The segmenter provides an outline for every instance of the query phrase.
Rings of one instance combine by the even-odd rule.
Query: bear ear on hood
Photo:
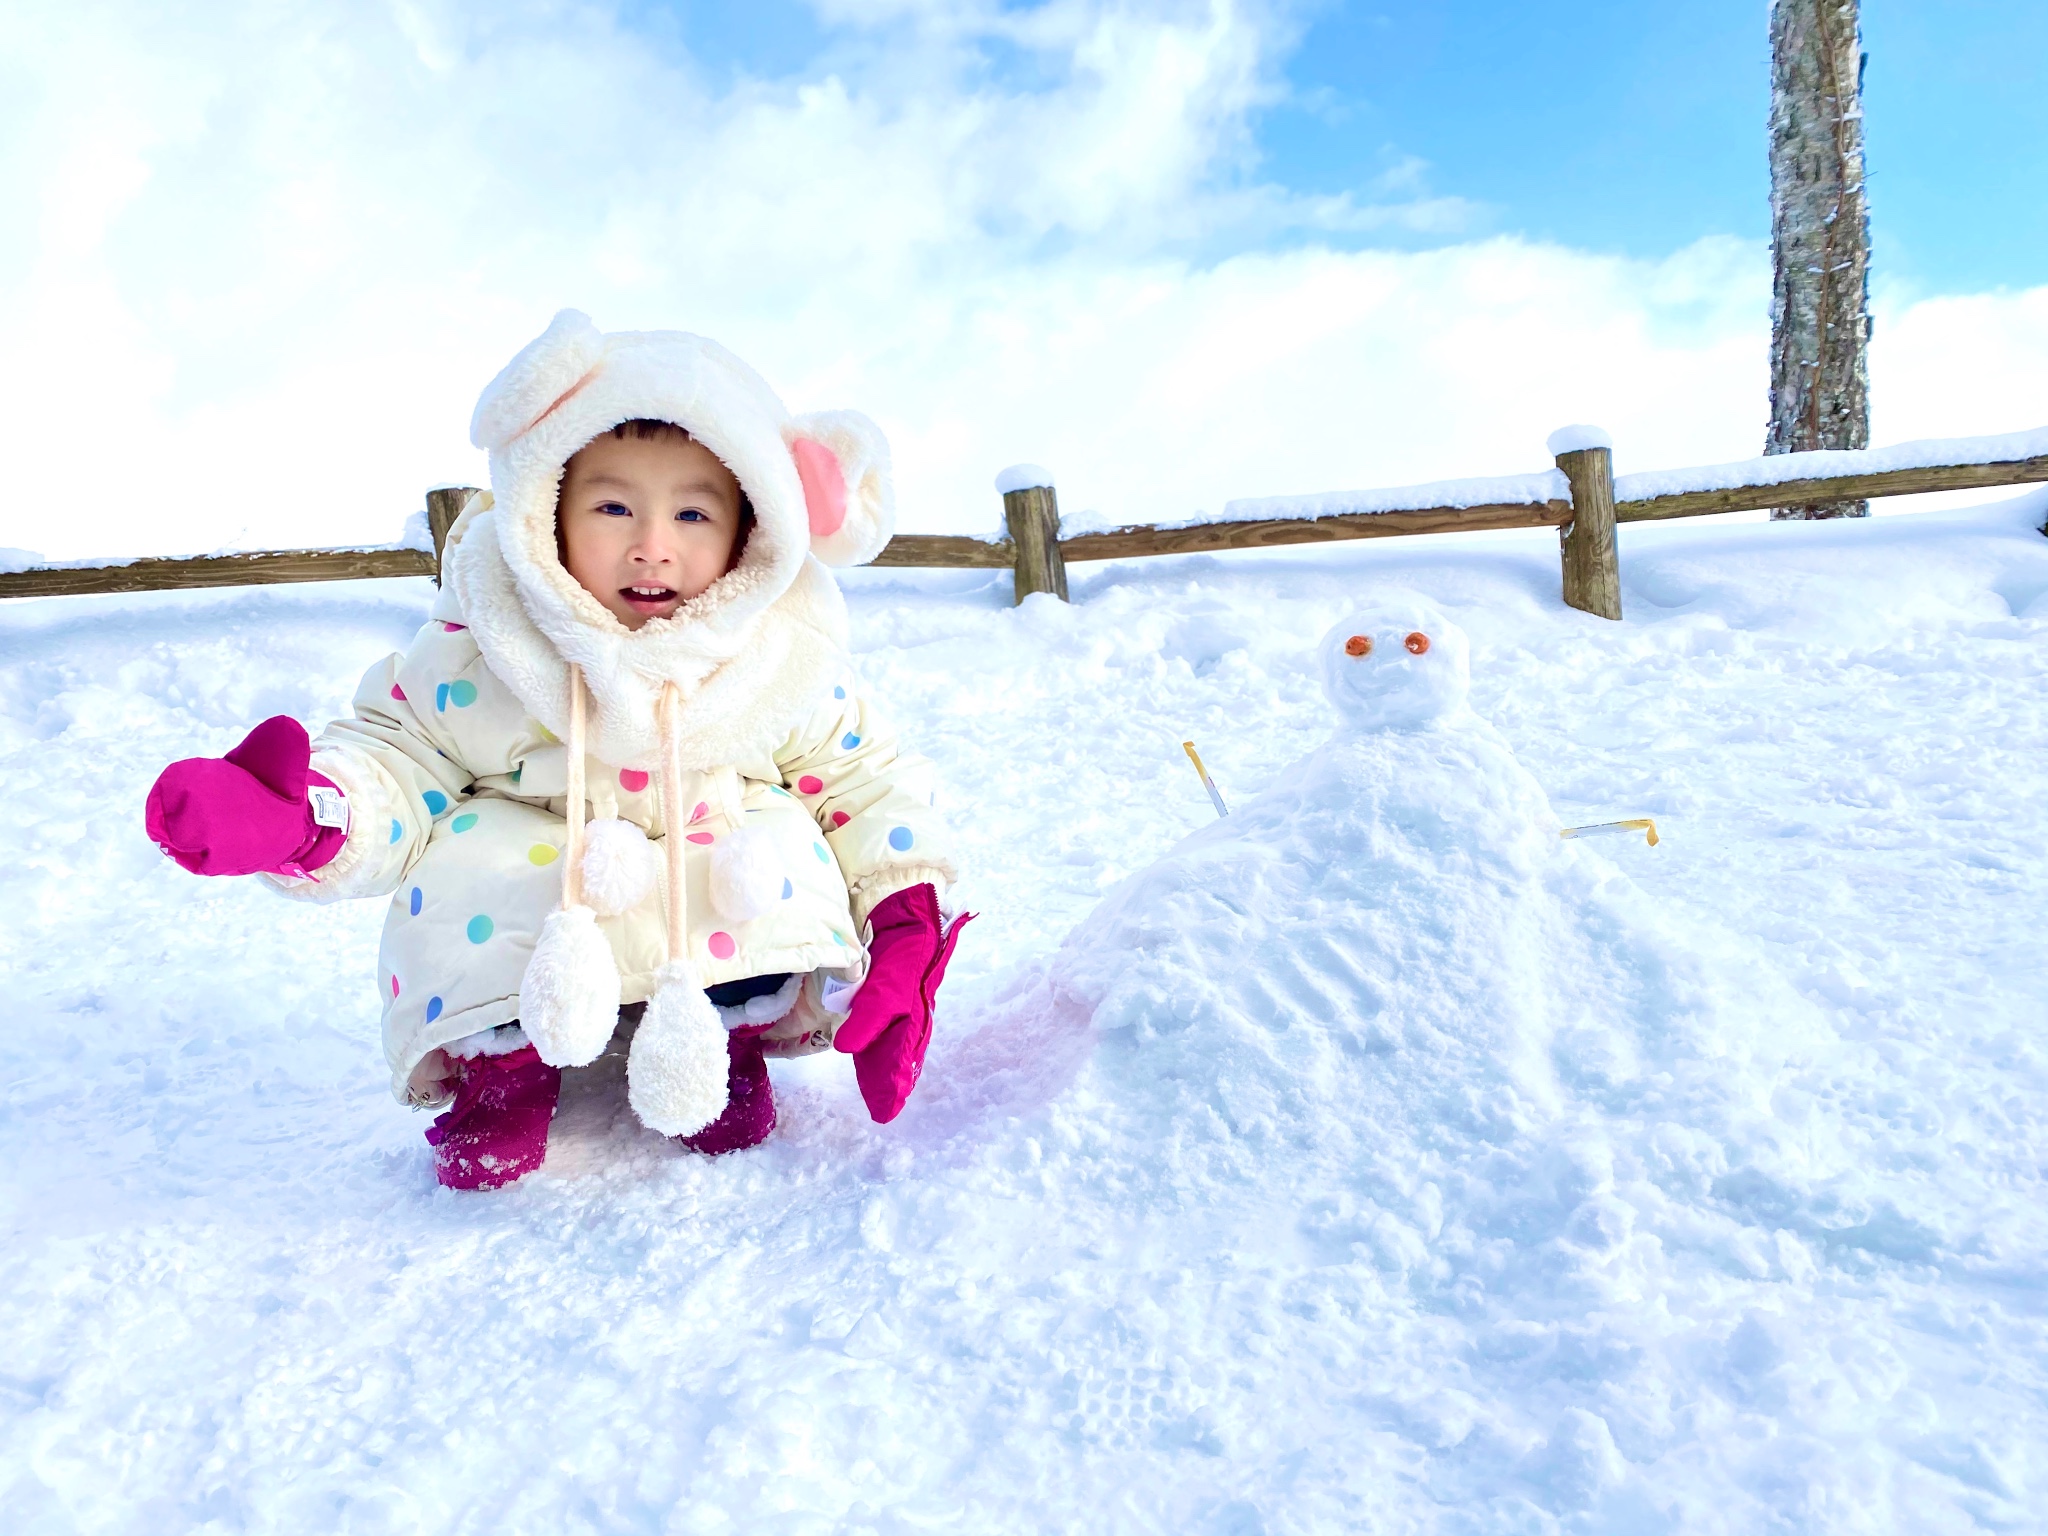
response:
[[[855,411],[818,412],[791,419],[784,432],[804,490],[812,553],[826,565],[843,567],[862,564],[877,555],[894,532],[893,488],[887,443],[879,427],[869,417]]]
[[[605,356],[605,339],[585,313],[566,308],[556,315],[545,332],[521,350],[482,392],[473,414],[469,435],[474,446],[492,452],[505,448],[575,393],[587,382]]]

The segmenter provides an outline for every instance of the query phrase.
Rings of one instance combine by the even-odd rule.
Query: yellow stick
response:
[[[1205,767],[1192,741],[1183,741],[1183,747],[1197,772],[1219,817],[1227,817],[1229,813],[1220,792]]]
[[[1562,829],[1561,836],[1567,839],[1589,836],[1610,835],[1639,831],[1645,832],[1648,846],[1656,846],[1660,840],[1653,818],[1638,818]]]

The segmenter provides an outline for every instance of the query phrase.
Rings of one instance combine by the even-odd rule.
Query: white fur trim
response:
[[[792,973],[775,993],[755,996],[733,1006],[713,1005],[722,1024],[728,1030],[761,1024],[771,1024],[781,1021],[794,1009],[801,993],[805,973]]]
[[[452,1058],[463,1059],[508,1055],[525,1048],[531,1043],[521,1026],[515,1022],[507,1025],[493,1026],[445,1043],[440,1049]]]
[[[658,762],[662,749],[654,711],[662,683],[673,679],[684,691],[677,742],[685,769],[704,771],[772,751],[849,669],[845,602],[827,570],[807,557],[789,587],[747,629],[751,642],[724,654],[725,641],[715,632],[656,620],[637,633],[613,624],[610,632],[564,620],[551,630],[536,622],[503,551],[500,509],[474,512],[445,558],[446,578],[486,662],[534,717],[563,740],[568,734],[568,662],[581,665],[590,701],[589,752],[603,763],[626,764]],[[663,631],[643,642],[659,621]]]
[[[598,917],[616,917],[640,905],[654,889],[659,875],[660,857],[640,826],[624,819],[606,818],[588,822],[584,828],[585,846],[581,869],[583,898]]]
[[[519,996],[520,1022],[543,1062],[556,1066],[583,1066],[596,1059],[605,1048],[617,1026],[622,987],[612,949],[589,906],[578,906],[550,912],[524,973]]]
[[[726,1031],[687,961],[670,961],[657,974],[657,987],[631,1045],[628,1064],[629,1102],[645,1125],[666,1136],[690,1135],[706,1127],[724,1111],[728,1098],[728,1055]]]
[[[784,431],[788,440],[807,439],[825,447],[837,459],[845,480],[846,499],[845,522],[831,535],[811,537],[811,552],[826,565],[841,567],[859,565],[875,557],[893,534],[895,509],[888,442],[875,422],[858,411],[816,412],[793,419]]]
[[[849,411],[794,420],[763,379],[717,343],[683,332],[597,333],[583,316],[567,310],[498,377],[479,402],[474,430],[490,450],[493,502],[448,549],[445,574],[487,662],[543,725],[563,736],[569,662],[582,669],[591,699],[590,750],[605,763],[645,762],[658,757],[653,704],[666,682],[681,689],[685,767],[710,767],[773,747],[847,666],[844,602],[813,552],[809,517],[790,442],[799,434],[828,447],[846,472],[847,520],[819,549],[838,563],[868,558],[886,541],[894,520],[886,441],[872,421]],[[671,616],[629,630],[566,572],[556,554],[555,509],[564,462],[585,444],[625,420],[662,419],[682,425],[734,472],[753,506],[757,522],[738,565]]]
[[[772,835],[760,828],[743,825],[720,841],[712,852],[709,864],[709,902],[717,915],[733,923],[744,923],[770,910],[781,898],[785,872]]]

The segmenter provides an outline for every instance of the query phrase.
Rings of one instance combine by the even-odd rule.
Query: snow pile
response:
[[[994,488],[1001,495],[1032,488],[1055,488],[1055,481],[1050,471],[1038,465],[1029,463],[1018,463],[1005,468],[995,477]]]
[[[1546,448],[1554,457],[1569,452],[1600,448],[1613,449],[1613,436],[1603,428],[1581,424],[1562,427],[1551,433],[1546,441]]]
[[[1561,473],[1553,469],[1531,474],[1496,477],[1474,477],[1387,488],[1232,500],[1225,504],[1220,514],[1201,512],[1148,525],[1168,529],[1200,526],[1208,523],[1281,519],[1316,519],[1335,516],[1495,505],[1538,506],[1569,498],[1569,487]],[[1124,526],[1094,510],[1062,516],[1062,536],[1108,531]]]
[[[775,1064],[782,1128],[753,1152],[707,1161],[637,1126],[614,1055],[571,1076],[543,1174],[495,1197],[436,1190],[418,1117],[389,1102],[377,1042],[376,901],[318,910],[176,871],[141,834],[142,793],[167,759],[223,749],[270,712],[323,721],[426,617],[426,580],[0,604],[0,763],[16,812],[0,879],[9,1061],[0,1081],[0,1524],[13,1531],[351,1530],[1466,1532],[2027,1529],[2048,1463],[2048,1058],[2039,929],[2048,881],[2048,495],[1985,510],[1840,524],[1634,526],[1624,538],[1622,625],[1564,610],[1547,529],[1131,563],[1076,573],[1074,603],[1009,604],[1008,573],[860,571],[847,581],[863,676],[940,769],[981,913],[955,961],[924,1082],[898,1122],[872,1127],[841,1057]],[[1557,825],[1653,814],[1662,845],[1564,843]],[[1232,803],[1219,823],[1179,745],[1192,737]]]
[[[1635,502],[1688,492],[1770,485],[1811,477],[1856,474],[1934,466],[2010,462],[2048,455],[2048,427],[2018,433],[1964,438],[1918,440],[1869,450],[1820,451],[1769,456],[1721,464],[1631,473],[1615,477],[1616,501]],[[1150,525],[1165,529],[1189,528],[1217,522],[1298,519],[1491,505],[1537,505],[1570,499],[1569,488],[1561,473],[1554,469],[1526,475],[1457,479],[1401,487],[1231,500],[1218,514],[1204,511]],[[1579,449],[1614,446],[1611,434],[1596,426],[1574,425],[1554,431],[1545,444],[1552,456]],[[1092,509],[1062,516],[1062,536],[1109,531],[1128,526]]]
[[[414,550],[431,555],[436,554],[431,528],[425,508],[413,511],[405,522],[397,548]]]
[[[1512,1524],[1520,1506],[1589,1514],[1602,1529],[1640,1528],[1680,1502],[1657,1489],[1656,1463],[1683,1440],[1670,1414],[1703,1372],[1740,1394],[1800,1344],[1723,1272],[1738,1252],[1803,1269],[1814,1261],[1772,1229],[1825,1234],[1829,1184],[1848,1160],[1820,1116],[1780,1114],[1766,1089],[1830,1035],[1816,1009],[1774,978],[1642,911],[1641,894],[1563,840],[1543,793],[1496,731],[1462,707],[1462,634],[1424,606],[1351,615],[1323,643],[1324,678],[1339,730],[1248,801],[1118,888],[1066,944],[1051,987],[1098,1034],[1089,1133],[1149,1153],[1127,1171],[1117,1198],[1140,1212],[1129,1250],[1182,1245],[1193,1293],[1212,1291],[1228,1332],[1265,1345],[1237,1363],[1238,1388],[1276,1422],[1331,1425],[1296,1454],[1323,1491],[1326,1528],[1356,1525],[1396,1477],[1432,1504]],[[1175,1347],[1172,1322],[1131,1323],[1163,1357]],[[1407,1467],[1372,1453],[1388,1440],[1421,1452]]]
[[[1721,464],[1617,475],[1614,492],[1618,502],[1640,501],[1690,492],[1772,485],[1805,478],[1870,473],[1935,466],[2001,463],[2048,456],[2048,426],[2018,433],[1959,438],[1918,440],[1866,450],[1825,450],[1767,456]]]

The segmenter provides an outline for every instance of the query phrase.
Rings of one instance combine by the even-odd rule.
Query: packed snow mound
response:
[[[1327,743],[1278,773],[1273,784],[1121,884],[1064,944],[1053,984],[1082,1005],[1097,1034],[1134,1052],[1124,1090],[1155,1110],[1170,1102],[1178,1135],[1206,1121],[1221,1135],[1342,1146],[1346,1159],[1362,1148],[1421,1167],[1427,1150],[1459,1146],[1493,1160],[1527,1136],[1532,1160],[1578,1119],[1592,1124],[1627,1102],[1631,1121],[1653,1138],[1672,1130],[1671,1117],[1711,1136],[1713,1172],[1779,1156],[1777,1120],[1750,1086],[1826,1033],[1808,1005],[1752,968],[1721,967],[1684,932],[1665,928],[1609,863],[1566,840],[1542,790],[1494,728],[1461,706],[1422,726],[1410,723],[1423,658],[1403,655],[1393,690],[1399,724],[1372,729],[1342,716]],[[1354,702],[1357,673],[1327,680],[1334,704]],[[1321,653],[1342,658],[1354,619],[1334,628]],[[1284,1162],[1270,1165],[1291,1200],[1301,1170]],[[1460,696],[1447,685],[1430,696],[1440,705]]]
[[[1104,1135],[1151,1150],[1127,1174],[1147,1209],[1175,1212],[1185,1262],[1206,1267],[1208,1251],[1294,1254],[1300,1266],[1290,1302],[1323,1321],[1260,1388],[1275,1423],[1311,1420],[1319,1392],[1338,1392],[1376,1428],[1410,1443],[1424,1500],[1504,1512],[1519,1501],[1627,1525],[1660,1505],[1658,1452],[1671,1430],[1649,1406],[1741,1329],[1770,1334],[1731,1301],[1720,1271],[1729,1252],[1772,1240],[1746,1201],[1772,1205],[1768,1226],[1819,1228],[1827,1184],[1845,1165],[1824,1131],[1773,1106],[1771,1085],[1831,1035],[1819,1013],[1780,981],[1658,919],[1644,896],[1602,859],[1564,840],[1544,793],[1496,730],[1465,707],[1462,635],[1439,615],[1411,605],[1352,615],[1319,648],[1337,729],[1258,794],[1122,883],[1065,943],[1047,985],[1099,1042],[1085,1079]],[[1374,678],[1386,680],[1390,725],[1371,726]],[[1599,1374],[1607,1413],[1585,1408],[1585,1372]],[[1416,655],[1401,642],[1426,629],[1431,647]]]

